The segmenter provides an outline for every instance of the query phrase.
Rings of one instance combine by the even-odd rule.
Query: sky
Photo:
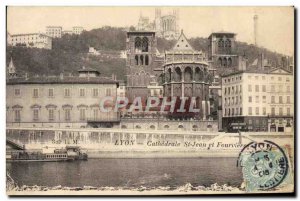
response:
[[[192,7],[159,7],[162,9],[162,15],[172,12],[173,8],[179,9],[179,26],[188,38],[193,37],[208,37],[211,32],[226,31],[236,33],[238,41],[254,44],[254,30],[253,15],[258,15],[257,42],[259,46],[264,47],[273,51],[291,56],[294,54],[294,7],[196,7]],[[72,7],[7,7],[7,31],[12,34],[40,32],[45,32],[45,27],[50,25],[53,26],[62,26],[64,30],[69,30],[74,26],[82,26],[87,30],[89,30],[107,25],[121,27],[136,26],[140,15],[147,16],[151,19],[154,19],[155,13],[155,7]]]

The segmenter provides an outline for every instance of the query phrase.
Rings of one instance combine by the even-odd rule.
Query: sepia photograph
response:
[[[6,191],[7,196],[45,196],[66,195],[75,196],[206,195],[242,195],[295,194],[295,100],[296,96],[295,81],[295,7],[289,6],[135,6],[8,6],[6,8],[6,67],[6,137],[5,165]]]

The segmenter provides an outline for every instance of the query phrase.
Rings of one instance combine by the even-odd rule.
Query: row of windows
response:
[[[262,85],[260,88],[260,85],[254,85],[254,89],[253,90],[253,85],[248,85],[248,92],[253,92],[251,91],[255,90],[255,92],[261,92],[259,91],[266,92],[266,85]],[[278,85],[278,92],[283,92],[283,85]],[[285,92],[286,92],[290,93],[291,91],[291,86],[286,86],[286,88]],[[271,85],[271,92],[276,92],[275,87],[275,85]]]
[[[251,80],[266,80],[266,76],[262,75],[263,76],[258,75],[252,76],[253,75],[248,75],[248,79]],[[233,82],[235,81],[242,80],[242,77],[240,76],[234,76],[236,77],[226,78],[225,77],[224,82],[227,83]],[[284,78],[282,77],[277,77],[277,79],[279,82],[284,81]],[[290,82],[290,77],[286,77],[285,80],[286,82]],[[274,81],[275,81],[275,79],[272,75],[271,80]]]
[[[266,77],[264,76],[254,75],[256,76],[248,75],[248,79],[251,80],[252,79],[256,80],[260,80],[261,79],[262,80],[266,80]],[[279,76],[278,78],[277,76],[277,80],[279,81],[283,81],[284,79],[284,78]],[[285,80],[286,82],[290,82],[290,78],[288,77],[286,77]],[[271,76],[271,80],[274,81],[275,81],[275,77]]]
[[[147,55],[135,55],[135,65],[141,65],[139,66],[144,65],[149,65],[149,56]]]
[[[248,115],[267,115],[266,107],[261,108],[259,107],[254,107],[256,108],[250,107],[248,107]],[[242,115],[242,108],[225,108],[225,116],[233,116]],[[283,108],[279,108],[278,113],[276,113],[276,111],[274,107],[272,108],[271,109],[271,115],[278,115],[278,114],[282,116],[284,113]],[[286,108],[285,114],[289,116],[291,115],[291,110],[290,108]],[[261,109],[263,110],[260,110]]]
[[[54,154],[56,155],[46,155],[46,158],[65,158],[68,156],[65,154],[61,154],[63,155],[59,154]]]
[[[271,110],[271,115],[274,115],[272,116],[276,115],[280,115],[280,116],[284,115],[283,110],[283,108],[279,108],[278,112],[277,112],[275,107],[272,107]],[[288,116],[292,115],[291,114],[291,111],[289,107],[287,108],[286,109],[286,113],[284,113]]]
[[[250,81],[253,77],[255,80],[259,80],[261,77],[261,80],[266,80],[266,78],[263,74],[263,76],[256,75],[252,76],[253,75],[248,75],[248,78]]]
[[[55,109],[51,108],[49,109],[48,110],[48,119],[49,121],[62,120],[57,118],[55,114]],[[66,121],[71,121],[71,108],[65,108],[63,111],[63,116],[62,118]],[[87,113],[87,109],[83,108],[80,108],[79,111],[79,119],[80,121],[84,121],[87,120],[86,113]],[[97,107],[97,109],[92,109],[92,114],[91,112],[92,119],[96,120],[100,118],[100,111]],[[40,119],[40,110],[38,109],[33,109],[33,121],[39,121]],[[16,122],[20,122],[21,120],[21,110],[14,110],[14,119]],[[61,118],[60,116],[59,114],[59,118]]]
[[[228,81],[228,83],[240,80],[242,80],[242,77],[241,76],[237,76],[235,77],[224,79],[224,82],[227,83]]]
[[[248,115],[255,115],[253,114],[258,115],[267,115],[266,111],[266,107],[263,107],[261,113],[260,112],[260,108],[259,107],[255,107],[255,114],[254,111],[252,111],[253,108],[252,107],[248,107]]]
[[[278,103],[275,96],[271,96],[271,102],[272,104],[277,103],[283,104],[284,102],[283,101],[283,97],[281,96],[278,97]],[[291,103],[290,98],[290,96],[286,96],[286,102],[284,103],[290,104]]]
[[[98,88],[93,88],[91,92],[93,97],[98,97],[100,93]],[[87,90],[83,88],[80,88],[79,91],[79,96],[81,97],[85,97],[87,94]],[[33,89],[33,97],[36,98],[40,97],[41,95],[38,88],[34,88],[36,89]],[[71,97],[71,89],[69,88],[65,88],[64,91],[64,96],[67,97]],[[54,97],[54,90],[53,88],[49,88],[47,93],[48,97]],[[111,96],[112,94],[112,89],[110,88],[106,88],[105,93],[106,96]],[[21,94],[21,90],[18,88],[17,87],[14,91],[14,95],[16,96],[20,96]]]
[[[234,97],[231,98],[229,97],[230,98],[225,98],[225,103],[224,101],[225,106],[228,106],[238,104],[242,104],[242,96],[238,97],[238,96]]]
[[[225,116],[231,116],[242,115],[242,108],[227,108],[229,109],[225,108]]]
[[[260,96],[255,96],[255,103],[260,103]],[[250,103],[254,102],[253,97],[251,96],[248,97],[248,102]],[[267,101],[266,100],[266,96],[262,96],[262,103],[266,103]]]
[[[275,89],[275,85],[271,85],[271,92],[278,92],[283,92],[283,85],[278,85],[278,90],[276,91]],[[286,91],[284,91],[290,93],[291,91],[291,87],[290,86],[286,86]]]
[[[258,115],[262,114],[263,115],[267,115],[266,110],[266,108],[265,107],[261,108],[264,110],[260,111],[260,108],[259,107],[255,107],[255,108],[255,111],[251,110],[254,109],[254,108],[250,107],[248,107],[248,115]],[[274,112],[276,111],[274,107],[272,107],[271,110],[271,115],[276,115],[278,114],[282,116],[283,114],[284,116],[283,109],[284,108],[279,108],[279,109],[278,113]],[[285,114],[289,116],[290,114],[291,116],[291,112],[290,108],[286,108],[286,112]],[[261,111],[263,113],[260,113]]]
[[[240,86],[234,86],[225,88],[224,94],[226,95],[242,93],[242,85],[238,85]]]
[[[30,39],[29,35],[27,38],[25,37],[23,37],[24,42],[26,39],[28,40],[34,40],[34,37],[31,37]],[[18,41],[18,38],[15,38],[15,41]],[[22,41],[22,38],[19,38],[20,41]],[[37,35],[35,38],[36,39],[38,39]],[[14,41],[14,38],[12,38],[12,41]]]
[[[260,85],[255,85],[254,88],[255,88],[255,92],[260,92]],[[262,85],[261,87],[261,91],[264,92],[266,92],[266,85]],[[253,88],[252,90],[252,85],[248,85],[248,92],[252,92]]]

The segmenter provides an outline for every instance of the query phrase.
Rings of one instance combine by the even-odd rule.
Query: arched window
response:
[[[232,59],[230,57],[228,60],[228,67],[231,67],[232,65]]]
[[[141,50],[141,38],[137,37],[135,39],[135,48],[136,52],[140,50]]]
[[[147,72],[144,78],[144,81],[145,85],[149,85],[150,81],[150,74],[148,73]]]
[[[192,69],[190,67],[186,67],[185,69],[184,76],[184,81],[187,82],[191,82],[193,78],[192,77]]]
[[[174,81],[179,82],[180,82],[182,78],[181,70],[178,66],[175,70],[175,74]]]
[[[227,59],[225,58],[223,58],[223,66],[226,67],[227,65]]]
[[[140,125],[136,125],[135,128],[137,129],[141,129],[141,126]]]
[[[197,131],[198,127],[197,125],[193,125],[192,129],[193,128],[192,130],[194,131]]]
[[[197,67],[195,70],[195,79],[194,80],[196,81],[200,81],[200,68]]]
[[[146,37],[145,36],[142,40],[142,52],[148,52],[148,38]]]
[[[139,65],[139,59],[137,54],[135,57],[135,64],[138,65]]]
[[[151,124],[150,129],[154,130],[156,128],[154,127],[156,126],[152,125]]]
[[[149,56],[147,54],[145,57],[145,65],[149,65]]]
[[[164,125],[164,129],[169,129],[169,126],[168,125]]]
[[[223,40],[221,38],[218,42],[218,46],[219,48],[222,47]]]
[[[229,39],[227,39],[227,46],[230,47],[231,47],[231,40]]]
[[[140,65],[144,65],[144,56],[142,55],[140,55]]]
[[[204,68],[203,77],[204,82],[207,82],[208,80],[208,75],[207,70],[208,69]]]
[[[228,40],[226,40],[225,43],[225,47],[228,47]]]
[[[134,83],[132,84],[137,85],[141,84],[140,83],[139,80],[140,82],[139,77],[140,77],[139,73],[136,73],[134,77],[135,77]]]
[[[171,69],[168,69],[168,78],[169,78],[168,82],[171,82],[172,80],[172,74]]]
[[[217,59],[220,61],[218,61],[220,68],[222,65],[222,58]]]
[[[127,126],[126,125],[122,125],[121,128],[123,129],[127,129]]]

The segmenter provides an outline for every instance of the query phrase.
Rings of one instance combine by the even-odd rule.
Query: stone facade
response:
[[[290,131],[293,129],[294,103],[293,77],[292,73],[282,69],[273,68],[263,70],[261,69],[249,70],[245,72],[238,72],[222,76],[222,98],[223,120],[223,129],[228,129],[231,123],[246,123],[248,130],[253,131],[262,131],[281,132]]]
[[[47,26],[46,29],[46,35],[47,35],[53,38],[61,38],[63,33],[62,32],[62,27],[60,26]]]
[[[218,70],[216,71],[221,73],[225,70],[238,70],[238,69],[243,67],[242,62],[238,55],[237,56],[236,47],[236,35],[235,33],[223,32],[214,32],[216,33],[212,33],[208,38],[209,39],[208,54],[208,58],[211,63],[213,68],[217,69]]]
[[[155,62],[156,52],[156,43],[155,32],[127,32],[127,53],[126,68],[127,84],[126,91],[126,95],[130,102],[136,97],[141,97],[143,101],[148,97],[149,91],[147,87],[151,81],[156,81],[156,78],[154,74],[154,70],[156,66]]]
[[[39,33],[18,34],[16,34],[12,35],[8,33],[7,40],[7,44],[13,46],[22,46],[32,48],[53,49],[52,48],[52,38],[47,35]]]
[[[119,117],[117,112],[101,112],[99,107],[101,99],[106,96],[116,97],[118,84],[116,81],[101,77],[94,71],[86,69],[79,72],[79,76],[68,77],[62,75],[58,77],[34,77],[28,78],[24,77],[20,78],[18,77],[7,80],[6,91],[6,100],[7,104],[6,109],[6,116],[7,126],[36,127],[85,127],[90,122],[119,122]]]
[[[177,42],[172,50],[165,52],[165,62],[163,75],[164,96],[169,97],[195,97],[197,101],[196,108],[200,108],[200,113],[201,119],[207,119],[210,113],[209,108],[209,87],[212,81],[212,76],[205,56],[203,52],[199,51],[195,51],[188,42],[185,36],[182,32]]]
[[[123,118],[119,126],[119,128],[124,129],[131,129],[152,130],[169,130],[190,131],[214,131],[214,132],[218,131],[218,122],[216,121],[212,121],[208,120],[204,121],[194,120],[179,120],[181,121],[175,120],[162,119],[150,118]]]

